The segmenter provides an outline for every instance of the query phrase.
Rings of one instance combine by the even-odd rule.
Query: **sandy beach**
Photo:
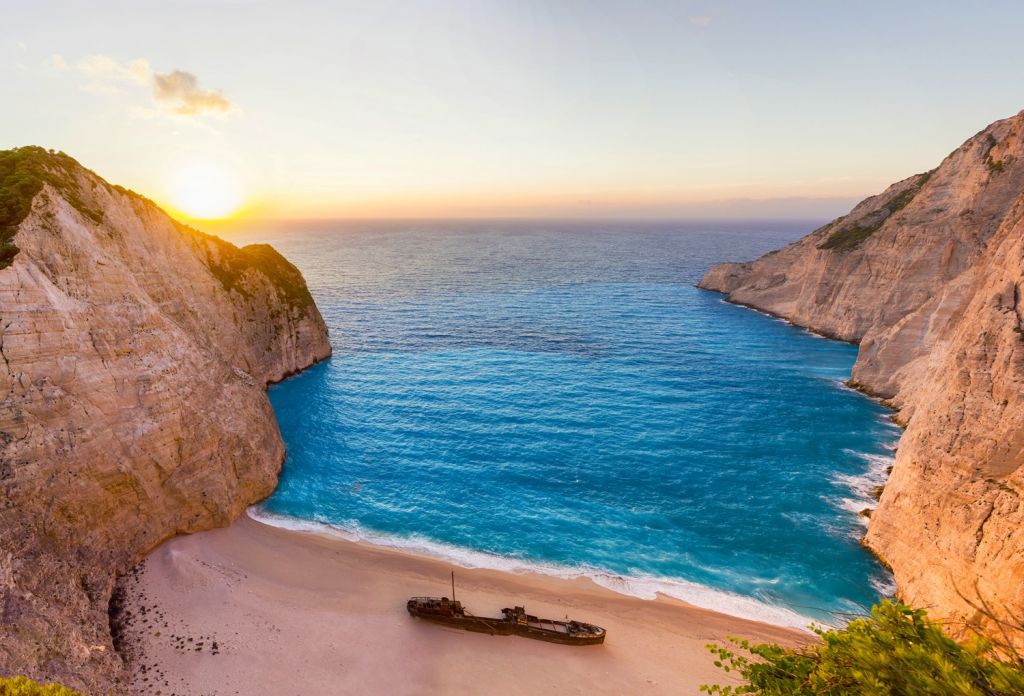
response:
[[[244,516],[230,527],[172,539],[157,549],[123,582],[122,643],[130,658],[132,692],[152,694],[585,694],[696,694],[702,682],[728,683],[703,645],[732,635],[791,644],[808,640],[806,633],[727,616],[670,599],[641,600],[607,590],[586,579],[562,579],[539,575],[456,568],[458,598],[476,614],[499,614],[501,607],[524,603],[530,612],[555,618],[567,615],[604,626],[609,632],[604,646],[566,647],[514,637],[497,637],[438,627],[409,617],[403,604],[410,595],[448,595],[450,563],[316,533],[277,529]]]

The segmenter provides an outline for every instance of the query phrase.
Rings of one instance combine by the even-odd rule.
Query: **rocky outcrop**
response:
[[[1007,624],[1024,625],[1024,309],[1020,303],[1024,276],[1024,112],[993,124],[956,149],[932,172],[911,177],[862,202],[851,212],[790,245],[750,263],[725,263],[711,268],[698,286],[728,294],[729,300],[770,312],[820,333],[861,344],[852,381],[863,390],[886,399],[905,428],[891,476],[871,519],[865,542],[893,569],[901,597],[945,620],[958,635],[979,629],[999,639],[1024,646],[1024,633]]]
[[[1,163],[17,159],[18,188],[0,183],[0,223],[6,223],[0,277],[0,579],[0,674],[20,673],[98,693],[123,689],[123,669],[109,630],[108,607],[115,578],[167,537],[225,524],[274,489],[285,452],[265,386],[330,355],[326,328],[298,270],[266,244],[240,248],[176,223],[147,199],[110,185],[66,156],[31,147],[3,154]]]

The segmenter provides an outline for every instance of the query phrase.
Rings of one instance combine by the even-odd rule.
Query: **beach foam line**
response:
[[[638,576],[624,576],[600,569],[587,567],[570,567],[518,559],[437,542],[419,537],[406,537],[366,531],[355,525],[345,527],[321,521],[302,519],[270,512],[258,505],[248,508],[247,515],[257,522],[288,530],[321,534],[354,542],[360,542],[442,560],[467,569],[487,569],[517,574],[534,573],[565,579],[588,578],[600,586],[620,594],[653,601],[660,594],[699,607],[735,617],[786,627],[807,630],[810,624],[826,625],[823,621],[800,614],[788,608],[734,593],[683,580],[644,575]]]

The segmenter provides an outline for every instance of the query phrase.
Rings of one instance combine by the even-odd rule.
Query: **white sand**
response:
[[[643,600],[618,594],[584,579],[567,580],[540,575],[456,569],[457,598],[478,615],[499,615],[501,607],[524,603],[530,613],[556,618],[567,616],[606,627],[609,636],[603,646],[578,647],[458,631],[410,618],[404,607],[409,595],[450,595],[449,564],[434,559],[315,534],[278,529],[244,517],[229,528],[173,539],[158,548],[124,584],[132,617],[125,636],[132,658],[132,687],[142,694],[696,694],[701,682],[729,683],[703,645],[732,635],[791,644],[809,640],[805,633],[731,617],[669,599]]]

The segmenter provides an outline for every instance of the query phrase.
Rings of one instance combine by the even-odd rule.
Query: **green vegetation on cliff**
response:
[[[45,684],[40,684],[23,676],[9,678],[0,677],[0,696],[81,696],[78,692],[58,684],[53,683]]]
[[[32,201],[46,183],[55,188],[82,214],[97,222],[102,221],[102,214],[89,208],[78,196],[75,171],[83,169],[77,161],[62,152],[49,151],[37,146],[29,146],[8,150],[0,151],[0,269],[9,266],[20,249],[12,242],[19,225],[30,212]]]
[[[961,645],[945,634],[924,612],[893,601],[885,601],[872,608],[870,616],[854,620],[843,629],[827,630],[814,629],[822,640],[801,648],[787,648],[771,644],[752,645],[747,641],[731,640],[754,659],[733,653],[728,647],[712,644],[707,647],[717,656],[716,665],[742,679],[743,684],[736,686],[704,685],[700,690],[712,694],[756,694],[765,696],[874,696],[924,694],[939,696],[1007,696],[1024,694],[1024,664],[1005,661],[991,642],[978,638]]]
[[[1005,171],[1005,164],[1003,160],[994,160],[990,155],[986,159],[986,163],[991,173],[1001,173]]]
[[[204,233],[181,223],[176,223],[178,229],[206,243],[208,267],[227,292],[235,291],[245,297],[250,295],[243,278],[251,269],[260,272],[268,278],[283,301],[288,305],[299,309],[303,314],[316,305],[300,271],[269,244],[253,244],[240,248],[215,236]]]
[[[1006,168],[1005,162],[1001,159],[996,159],[992,156],[992,152],[999,143],[992,134],[989,134],[986,141],[986,149],[984,153],[984,160],[991,174],[995,174],[1004,172]]]
[[[279,293],[290,305],[304,309],[314,306],[314,302],[303,277],[298,269],[269,244],[252,244],[244,247],[240,250],[250,261],[254,265],[267,275],[277,289]]]
[[[863,225],[860,220],[849,226],[843,226],[841,219],[830,225],[836,228],[822,244],[818,245],[819,249],[843,252],[851,250],[857,247],[866,239],[879,230],[890,217],[907,206],[931,177],[932,171],[917,175],[916,182],[892,198],[881,210],[882,214],[865,216],[873,220]]]
[[[163,214],[159,207],[141,195],[117,185],[111,185],[64,153],[33,146],[0,151],[0,269],[9,266],[19,251],[13,240],[21,223],[30,213],[33,200],[46,184],[50,185],[73,207],[85,217],[97,223],[103,222],[103,213],[90,207],[82,198],[82,183],[91,181],[93,186],[105,187],[107,191],[126,195]],[[208,266],[227,291],[235,291],[244,296],[250,295],[243,277],[249,270],[256,270],[268,278],[283,301],[290,306],[298,308],[304,313],[315,305],[300,271],[268,244],[253,244],[240,249],[225,241],[174,221],[179,231],[205,242]]]

